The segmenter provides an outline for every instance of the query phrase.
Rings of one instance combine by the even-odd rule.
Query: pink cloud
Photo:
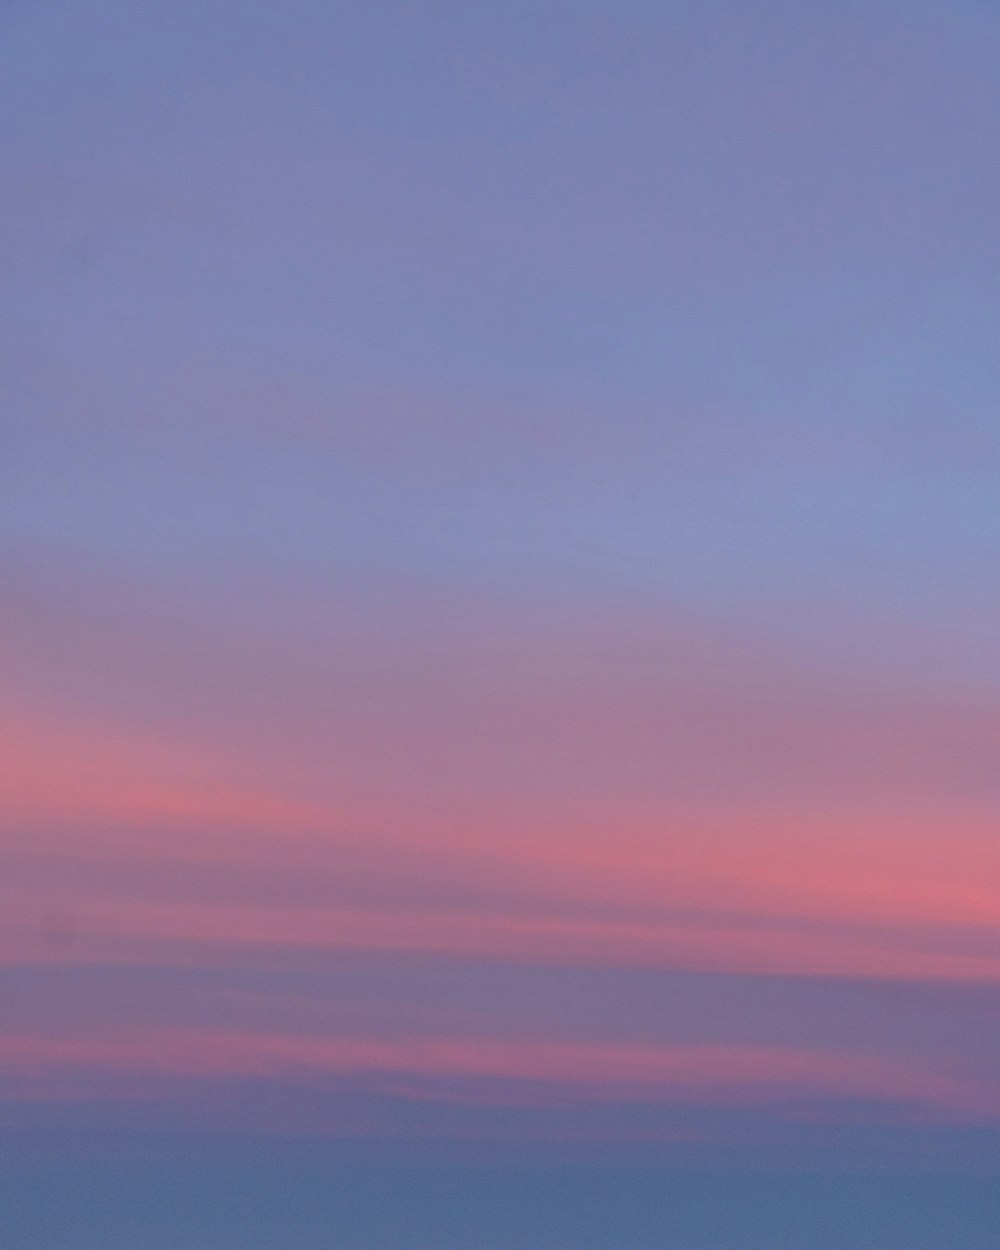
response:
[[[565,1087],[576,1101],[645,1100],[738,1106],[771,1103],[796,1094],[826,1099],[859,1099],[920,1104],[926,1111],[987,1120],[1000,1115],[1000,1087],[887,1059],[849,1053],[779,1047],[645,1045],[433,1036],[404,1038],[291,1036],[218,1031],[130,1028],[125,1036],[90,1035],[71,1037],[8,1036],[0,1038],[0,1067],[39,1088],[67,1092],[66,1074],[81,1073],[85,1090],[87,1072],[118,1074],[135,1090],[134,1076],[271,1078],[306,1079],[323,1074],[364,1079],[368,1088],[405,1089],[405,1078],[516,1083],[528,1087],[521,1095],[531,1104],[550,1087]],[[478,1095],[488,1103],[493,1095],[488,1084]]]
[[[45,958],[46,917],[72,915],[78,951],[122,959],[177,957],[179,950],[319,947],[488,953],[512,958],[653,966],[998,980],[997,924],[1000,859],[993,799],[976,772],[996,754],[998,722],[992,700],[901,688],[876,691],[803,673],[787,658],[688,623],[624,625],[609,613],[586,624],[539,610],[516,622],[479,603],[472,620],[457,624],[439,603],[422,602],[424,628],[405,638],[385,619],[371,639],[346,614],[333,634],[273,637],[250,626],[199,625],[135,585],[109,584],[99,594],[72,587],[56,612],[39,584],[1,622],[9,693],[0,731],[2,958]],[[197,886],[206,871],[215,883],[210,901]]]

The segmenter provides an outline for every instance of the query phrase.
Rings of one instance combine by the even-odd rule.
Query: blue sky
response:
[[[0,106],[5,124],[0,230],[0,1210],[0,1239],[19,1250],[237,1250],[652,1250],[984,1250],[995,1245],[1000,1113],[998,776],[1000,372],[1000,10],[977,2],[427,3],[19,0],[0,7]]]

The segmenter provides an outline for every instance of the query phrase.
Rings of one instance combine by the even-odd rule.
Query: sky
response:
[[[410,0],[6,0],[0,22],[0,1242],[24,1250],[995,1250],[1000,1196],[1000,7],[975,0],[617,0]]]

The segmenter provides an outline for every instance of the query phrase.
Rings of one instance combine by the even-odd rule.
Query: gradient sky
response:
[[[971,1],[504,0],[499,4],[333,0],[7,0],[0,21],[0,1242],[29,1250],[996,1250],[1000,1221],[1000,7]]]

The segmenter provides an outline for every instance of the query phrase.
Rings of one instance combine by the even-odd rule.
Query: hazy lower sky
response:
[[[385,0],[7,0],[0,12],[0,1242],[30,1250],[996,1250],[1000,1175],[1000,7],[971,0],[389,2]]]

